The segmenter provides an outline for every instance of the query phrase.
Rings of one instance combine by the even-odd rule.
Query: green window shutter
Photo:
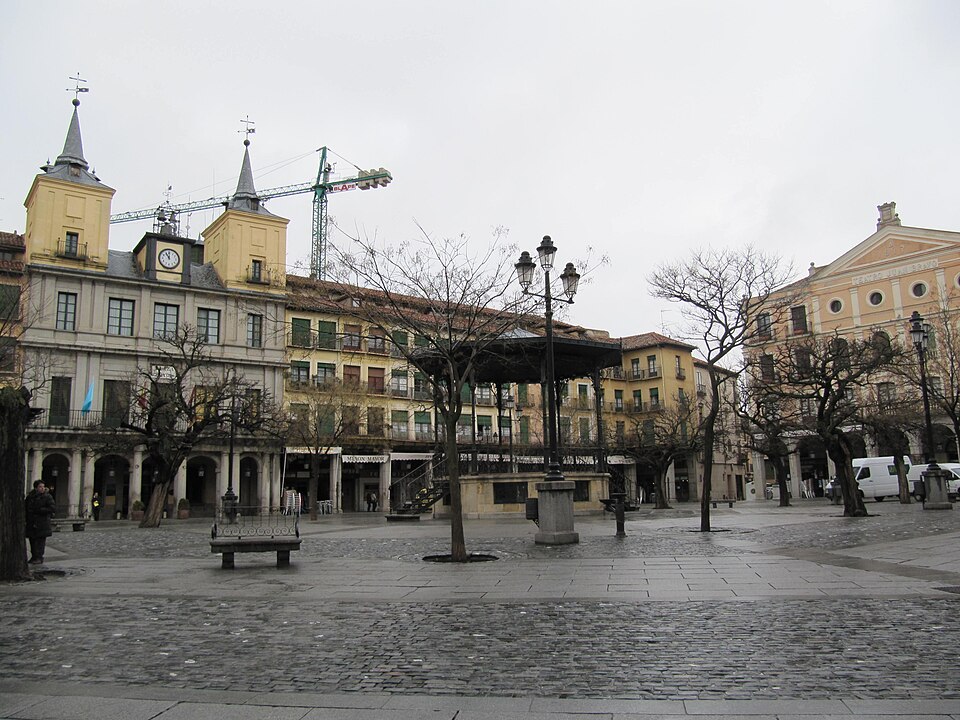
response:
[[[291,321],[291,345],[299,347],[309,347],[310,343],[310,319],[294,318]]]
[[[471,391],[469,384],[464,384],[461,389],[461,401],[465,403],[470,403],[472,398]]]
[[[492,416],[484,415],[477,415],[477,423],[478,427],[492,427]]]
[[[336,345],[336,322],[328,321],[318,321],[318,328],[317,347],[324,349],[335,349]]]
[[[530,422],[528,417],[520,417],[519,420],[519,427],[520,441],[523,443],[530,443],[529,422]]]
[[[517,385],[517,402],[523,405],[527,405],[528,395],[528,385],[525,383]]]
[[[393,423],[406,423],[408,420],[408,412],[404,410],[393,410],[391,413],[391,419]]]
[[[415,347],[424,347],[428,345],[427,338],[423,336],[417,335],[414,339],[414,343]]]
[[[407,347],[408,343],[408,336],[407,332],[398,330],[391,333],[391,337],[395,345]]]
[[[415,423],[418,424],[427,424],[427,425],[431,423],[431,416],[430,412],[422,411],[415,411]]]

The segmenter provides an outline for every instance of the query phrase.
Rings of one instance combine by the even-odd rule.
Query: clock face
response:
[[[167,248],[161,251],[158,256],[159,262],[164,268],[171,269],[177,267],[180,262],[180,256],[175,250]]]

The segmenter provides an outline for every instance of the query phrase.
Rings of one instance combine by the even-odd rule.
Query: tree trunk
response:
[[[906,468],[903,462],[903,454],[899,446],[894,446],[895,450],[894,461],[898,476],[899,500],[901,504],[911,504],[911,496]]]
[[[666,468],[656,467],[656,509],[670,509],[667,492],[666,481]]]
[[[155,485],[152,491],[151,496],[146,508],[143,520],[139,524],[139,528],[156,528],[160,526],[165,508],[166,501],[172,481],[172,477],[159,482]]]
[[[711,370],[712,405],[704,421],[703,436],[703,480],[701,494],[701,532],[711,532],[711,504],[713,455],[715,439],[715,422],[719,411],[720,401],[719,383]]]
[[[827,445],[828,454],[836,466],[837,474],[844,502],[844,517],[864,517],[868,516],[858,485],[853,476],[850,451],[844,445],[842,441],[836,438],[831,438]]]
[[[29,393],[17,391],[11,388],[0,389],[0,462],[5,469],[0,475],[0,580],[6,581],[30,579],[26,553],[24,501],[25,472],[24,431],[30,418]]]
[[[788,480],[788,464],[785,458],[781,457],[769,457],[774,466],[775,474],[777,479],[780,497],[779,502],[779,507],[790,507]]]
[[[448,418],[446,425],[446,456],[447,471],[451,504],[451,559],[455,562],[467,562],[468,554],[466,549],[463,522],[461,490],[459,478],[459,454],[456,435],[456,419]]]

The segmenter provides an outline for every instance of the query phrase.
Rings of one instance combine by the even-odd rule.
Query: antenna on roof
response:
[[[80,104],[79,99],[79,94],[89,92],[89,88],[81,86],[80,83],[85,83],[88,81],[81,78],[78,70],[76,77],[70,75],[69,79],[75,81],[75,87],[66,89],[66,91],[75,93],[75,98],[73,103],[76,107]]]
[[[244,142],[245,146],[250,146],[249,135],[253,134],[257,131],[254,126],[255,122],[249,120],[249,115],[247,115],[245,119],[240,121],[241,123],[245,125],[245,129],[238,130],[238,133],[244,133],[246,136]]]

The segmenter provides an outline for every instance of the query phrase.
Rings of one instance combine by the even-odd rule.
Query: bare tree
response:
[[[932,411],[948,418],[952,426],[959,457],[960,453],[960,325],[957,311],[958,297],[952,294],[937,301],[936,309],[928,315],[930,341],[926,354],[928,382],[928,394]],[[911,387],[920,387],[918,357],[914,354],[899,365],[899,370],[910,382]],[[934,449],[930,447],[929,452],[933,453]],[[925,446],[926,437],[922,435]]]
[[[456,424],[463,410],[462,389],[470,382],[479,361],[504,334],[518,325],[519,316],[533,308],[535,302],[512,287],[514,248],[506,245],[500,232],[484,247],[463,237],[438,239],[421,230],[421,238],[392,247],[371,240],[355,239],[350,252],[337,251],[333,266],[337,281],[319,288],[321,306],[324,299],[332,311],[355,316],[390,338],[396,330],[418,339],[415,343],[393,345],[407,360],[430,378],[437,410],[444,426],[445,455],[451,505],[451,558],[457,562],[468,561],[463,525]]]
[[[327,457],[330,449],[342,443],[344,439],[359,434],[359,426],[365,422],[367,410],[367,395],[358,384],[336,379],[330,380],[295,389],[289,400],[290,420],[287,438],[292,444],[308,450],[310,458],[310,473],[308,491],[310,499],[310,520],[316,520],[318,516],[319,478],[322,461]],[[330,487],[330,492],[335,494],[336,488]]]
[[[796,404],[800,414],[802,428],[819,436],[835,466],[843,497],[845,516],[866,516],[867,512],[853,475],[850,431],[859,426],[860,412],[858,393],[875,378],[888,371],[900,354],[900,349],[892,343],[886,333],[878,331],[866,340],[844,338],[837,334],[830,336],[805,336],[779,345],[771,351],[777,354],[759,354],[752,357],[748,365],[752,383],[761,385],[765,394]]]
[[[906,431],[923,429],[923,413],[918,392],[910,385],[899,387],[888,378],[882,381],[863,388],[858,403],[860,425],[871,436],[878,447],[881,455],[892,454],[898,475],[899,499],[902,504],[908,504],[912,501],[904,457],[910,454],[910,446]]]
[[[686,327],[679,338],[698,344],[707,364],[711,390],[711,403],[703,424],[703,483],[701,499],[701,531],[710,532],[710,506],[712,487],[713,452],[716,440],[716,422],[723,400],[722,385],[736,376],[731,371],[738,351],[764,333],[764,328],[782,319],[801,296],[802,284],[783,287],[794,271],[778,257],[748,246],[740,249],[698,250],[688,260],[659,266],[649,277],[654,297],[681,303]],[[760,317],[766,317],[766,325],[757,322]]]
[[[672,403],[643,418],[632,418],[627,433],[615,436],[614,441],[619,452],[653,469],[656,476],[656,509],[669,509],[666,481],[667,472],[675,460],[697,453],[704,449],[701,418],[699,408],[687,398],[674,397]]]
[[[133,382],[137,388],[135,400],[130,406],[129,419],[109,434],[107,441],[116,452],[117,446],[131,452],[135,446],[142,446],[158,475],[140,525],[143,529],[160,526],[167,497],[179,468],[200,442],[224,441],[239,428],[252,432],[276,422],[276,414],[269,398],[264,397],[231,368],[212,362],[203,334],[188,325],[182,325],[159,344],[157,353],[146,366],[138,367]]]
[[[738,379],[737,405],[735,409],[742,426],[742,434],[751,449],[762,454],[773,466],[779,490],[779,507],[790,507],[788,480],[790,449],[786,441],[790,433],[795,433],[801,426],[801,419],[797,411],[797,403],[791,402],[766,391],[766,384],[751,381],[750,373],[743,373]],[[760,475],[765,479],[765,473],[758,473],[755,468],[755,476]]]

